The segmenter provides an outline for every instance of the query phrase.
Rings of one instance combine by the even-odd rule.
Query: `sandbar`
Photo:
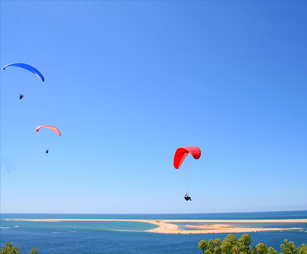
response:
[[[224,233],[246,233],[250,232],[271,231],[299,230],[303,228],[294,227],[296,228],[292,228],[286,227],[285,228],[281,228],[245,227],[234,226],[233,223],[285,223],[307,223],[307,219],[289,219],[267,220],[200,220],[196,219],[192,220],[167,220],[141,219],[10,219],[8,220],[21,221],[46,222],[78,221],[104,221],[135,222],[148,223],[159,226],[153,229],[142,231],[143,232],[157,233],[168,234],[201,234]],[[184,227],[188,229],[182,229],[175,223],[187,223]]]

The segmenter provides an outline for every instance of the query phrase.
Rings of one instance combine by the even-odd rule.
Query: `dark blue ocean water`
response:
[[[1,247],[8,241],[12,242],[14,246],[20,246],[22,253],[28,253],[34,247],[38,248],[40,254],[62,254],[77,253],[82,254],[89,253],[93,254],[104,253],[172,253],[181,254],[202,253],[198,248],[198,241],[219,238],[223,239],[229,234],[190,234],[186,235],[180,234],[160,234],[141,232],[157,226],[145,223],[131,222],[46,222],[12,221],[7,219],[52,219],[56,218],[69,219],[185,219],[230,219],[234,220],[247,219],[307,219],[307,211],[294,211],[289,212],[236,213],[204,214],[90,214],[1,214],[0,225],[0,241]],[[256,227],[300,227],[304,229],[300,230],[269,232],[257,232],[249,233],[253,240],[252,247],[261,242],[278,250],[284,239],[295,242],[296,246],[307,243],[307,223],[280,223],[276,224],[266,223],[260,223]],[[240,224],[240,226],[256,226],[251,224]],[[240,238],[243,233],[238,233],[236,237]],[[179,227],[184,227],[184,224],[178,223]]]

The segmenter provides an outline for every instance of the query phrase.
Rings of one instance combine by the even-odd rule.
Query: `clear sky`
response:
[[[191,213],[307,210],[307,29],[307,1],[286,1],[1,1],[1,67],[14,62],[27,63],[37,68],[45,77],[45,82],[26,70],[12,67],[1,71],[1,213]],[[198,146],[202,152],[201,158],[195,161],[190,155],[178,171],[173,166],[173,157],[176,149],[182,146]],[[38,125],[54,125],[62,132],[61,138],[49,130],[34,131]],[[182,198],[188,190],[193,202],[187,202]],[[188,189],[184,177],[191,177]],[[24,99],[18,100],[19,93],[24,93]],[[44,153],[49,147],[49,154]]]

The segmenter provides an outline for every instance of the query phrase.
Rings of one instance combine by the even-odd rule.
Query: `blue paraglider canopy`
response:
[[[8,67],[19,67],[27,70],[33,73],[37,76],[44,82],[44,80],[45,80],[43,75],[35,68],[27,64],[23,63],[12,63],[14,64],[10,64],[3,67],[3,71],[4,70]]]

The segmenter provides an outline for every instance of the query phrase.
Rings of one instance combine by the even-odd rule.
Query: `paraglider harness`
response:
[[[192,201],[191,197],[188,196],[188,194],[185,194],[184,198],[187,202],[188,200]]]
[[[25,96],[23,94],[19,94],[19,99],[21,99]]]

